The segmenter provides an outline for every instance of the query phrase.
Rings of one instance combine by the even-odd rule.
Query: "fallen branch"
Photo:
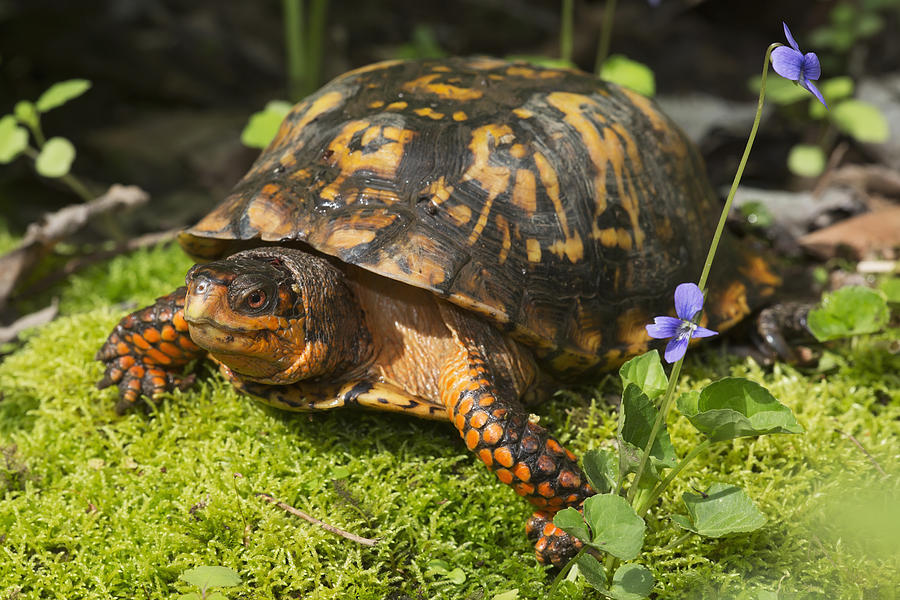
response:
[[[99,251],[69,260],[60,268],[50,273],[38,280],[30,284],[27,288],[16,294],[17,297],[26,297],[42,292],[76,272],[90,265],[122,254],[173,240],[183,229],[178,228],[165,231],[151,233],[130,239],[123,243],[117,244],[114,248]]]
[[[103,195],[90,202],[68,206],[56,212],[45,215],[40,221],[29,225],[23,240],[16,248],[0,257],[0,309],[4,306],[15,287],[26,273],[61,240],[71,235],[98,215],[115,210],[129,208],[146,203],[150,196],[146,192],[135,186],[124,186],[115,184]]]
[[[0,327],[0,344],[11,342],[16,339],[21,332],[27,329],[48,323],[56,317],[58,310],[58,301],[54,298],[50,305],[40,310],[22,317],[9,325],[10,326]]]
[[[350,540],[366,546],[375,546],[380,540],[361,537],[328,524],[297,509],[283,502],[279,501],[270,495],[262,493],[255,494],[268,502],[276,505],[286,511],[326,530],[346,538]]]

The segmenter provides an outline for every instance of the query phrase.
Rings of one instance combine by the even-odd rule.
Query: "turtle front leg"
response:
[[[576,552],[581,544],[551,524],[552,516],[560,509],[570,506],[580,507],[584,500],[595,493],[577,463],[576,457],[543,428],[529,421],[527,413],[517,398],[504,397],[504,390],[495,388],[487,363],[480,350],[473,345],[462,348],[442,369],[439,382],[441,397],[451,421],[459,431],[468,449],[475,453],[498,478],[540,509],[531,519],[527,528],[528,537],[536,538],[536,554],[540,562],[560,566]]]
[[[104,377],[96,384],[100,390],[113,384],[118,384],[119,396],[116,411],[121,414],[135,405],[141,395],[154,399],[176,387],[184,389],[192,383],[193,377],[182,377],[183,369],[189,362],[205,356],[206,352],[191,340],[183,313],[186,288],[181,286],[171,294],[158,298],[154,304],[134,312],[123,318],[110,334],[106,342],[94,357],[106,366]]]

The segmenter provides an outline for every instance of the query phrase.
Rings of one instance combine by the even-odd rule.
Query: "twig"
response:
[[[16,248],[0,257],[0,308],[2,308],[14,288],[20,280],[58,242],[78,230],[98,214],[106,213],[115,209],[124,209],[145,203],[149,198],[148,194],[136,186],[113,185],[105,194],[89,202],[69,206],[45,216],[38,222],[30,224],[23,240]]]
[[[379,540],[375,539],[365,538],[343,530],[328,524],[297,509],[283,502],[279,501],[270,495],[262,493],[255,494],[268,502],[276,505],[286,511],[326,530],[346,538],[350,540],[366,546],[375,546]]]
[[[16,297],[25,297],[39,293],[51,287],[60,281],[80,270],[97,262],[103,261],[125,253],[167,242],[174,239],[184,229],[177,228],[169,230],[145,234],[118,244],[113,248],[92,253],[69,260],[61,268],[50,273],[38,280],[30,284],[27,288],[16,294]]]
[[[866,456],[875,467],[883,476],[887,477],[888,475],[882,468],[878,462],[875,459],[854,436],[836,428],[835,431],[841,435],[847,438],[858,447],[861,452]]]
[[[10,342],[16,339],[21,332],[27,329],[48,323],[56,317],[58,310],[58,302],[55,297],[50,305],[42,309],[24,316],[9,325],[10,326],[0,327],[0,344]]]

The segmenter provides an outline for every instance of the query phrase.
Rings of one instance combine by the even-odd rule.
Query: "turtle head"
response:
[[[260,383],[289,384],[304,379],[340,373],[362,362],[368,349],[370,339],[361,310],[342,272],[323,259],[292,248],[266,247],[237,253],[225,259],[192,267],[186,277],[187,291],[184,312],[192,340],[242,378]]]

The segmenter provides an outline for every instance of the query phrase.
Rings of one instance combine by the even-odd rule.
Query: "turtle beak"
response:
[[[215,321],[214,316],[223,306],[227,306],[227,286],[213,280],[202,274],[195,275],[188,273],[188,287],[185,301],[184,312],[185,319],[189,324],[193,325]]]

